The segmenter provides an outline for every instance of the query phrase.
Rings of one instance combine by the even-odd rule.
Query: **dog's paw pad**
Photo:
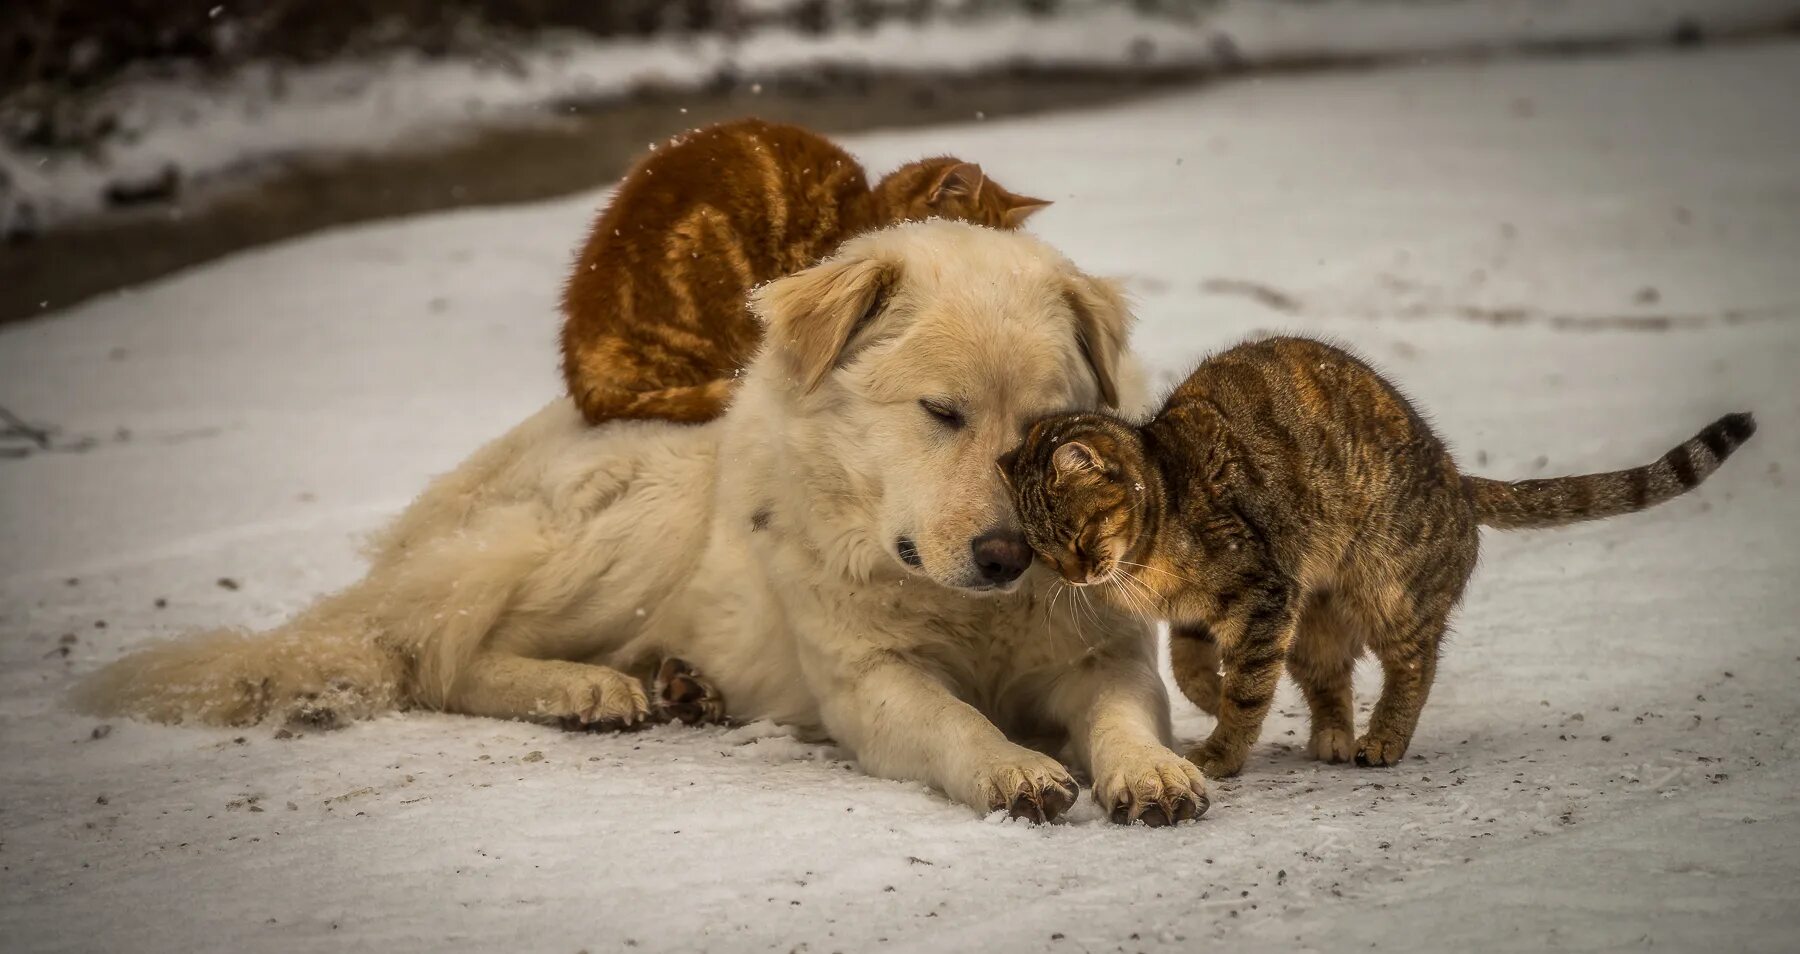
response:
[[[660,666],[652,687],[653,705],[659,717],[665,721],[678,721],[690,725],[721,723],[726,720],[723,696],[715,685],[688,663],[678,658],[671,657],[664,660]]]

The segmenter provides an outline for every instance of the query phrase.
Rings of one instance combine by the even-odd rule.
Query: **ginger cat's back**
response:
[[[871,189],[857,160],[823,136],[795,126],[743,119],[680,136],[643,158],[626,176],[590,234],[564,292],[563,369],[570,393],[591,423],[620,418],[661,418],[684,422],[706,422],[722,412],[732,393],[735,373],[749,362],[761,341],[761,329],[744,304],[754,286],[802,268],[827,255],[852,234],[909,219],[937,216],[1013,228],[1046,202],[1013,194],[984,179],[978,167],[946,156],[905,165]]]

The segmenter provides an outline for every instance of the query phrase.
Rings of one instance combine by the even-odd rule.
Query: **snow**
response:
[[[220,77],[142,77],[121,82],[95,98],[95,113],[115,116],[121,132],[88,155],[45,155],[0,143],[0,208],[0,230],[65,224],[102,209],[108,185],[152,183],[172,168],[186,185],[207,184],[290,156],[419,148],[499,122],[544,121],[562,103],[622,96],[644,88],[696,88],[727,74],[746,80],[847,65],[889,70],[964,73],[1020,64],[1051,68],[1200,68],[1282,64],[1326,58],[1430,56],[1548,44],[1663,41],[1685,24],[1712,38],[1793,22],[1794,0],[1328,0],[1225,0],[1186,17],[1150,16],[1129,5],[1074,5],[1062,16],[1043,18],[1014,13],[913,23],[891,20],[875,28],[809,35],[784,27],[761,28],[733,41],[717,36],[631,41],[551,34],[524,41],[490,40],[478,56],[428,59],[409,51],[302,68],[255,62]]]
[[[854,139],[850,145],[876,169],[941,149],[977,158],[1005,183],[1059,200],[1033,224],[1086,268],[1129,276],[1140,299],[1139,347],[1166,378],[1251,330],[1276,327],[1346,340],[1383,365],[1425,406],[1472,470],[1505,478],[1646,462],[1727,410],[1755,410],[1763,431],[1699,491],[1647,514],[1559,531],[1490,537],[1410,759],[1392,771],[1318,766],[1300,755],[1301,703],[1287,687],[1244,776],[1217,783],[1211,814],[1180,830],[1117,829],[1085,801],[1068,824],[1036,828],[980,818],[916,786],[875,780],[773,726],[586,736],[498,721],[415,713],[283,740],[268,726],[237,732],[95,722],[63,708],[72,678],[149,639],[219,622],[268,625],[358,573],[355,542],[439,472],[554,394],[557,280],[598,196],[347,229],[262,249],[0,333],[0,407],[58,429],[50,450],[0,459],[0,928],[9,950],[846,950],[1447,950],[1792,950],[1800,929],[1797,671],[1800,420],[1800,112],[1800,44],[1559,61],[1471,64],[1213,86],[1111,110]],[[1178,734],[1200,738],[1211,721],[1181,702]]]

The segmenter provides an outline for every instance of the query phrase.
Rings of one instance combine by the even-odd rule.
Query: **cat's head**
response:
[[[998,467],[1011,495],[1027,541],[1041,560],[1074,586],[1109,583],[1135,554],[1144,534],[1154,501],[1148,499],[1149,466],[1139,434],[1129,425],[1105,415],[1084,413],[1051,416],[1031,426],[1021,446],[999,458]]]
[[[980,166],[951,157],[934,157],[907,164],[884,177],[873,189],[873,210],[877,226],[907,221],[921,221],[934,218],[968,222],[993,228],[1011,230],[1021,227],[1029,216],[1049,205],[1050,201],[1012,193],[986,177]]]

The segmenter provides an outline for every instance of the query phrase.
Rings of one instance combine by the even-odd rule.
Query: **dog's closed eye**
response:
[[[941,401],[927,398],[920,399],[918,403],[927,413],[940,422],[953,429],[961,429],[966,423],[963,414],[957,409]]]

